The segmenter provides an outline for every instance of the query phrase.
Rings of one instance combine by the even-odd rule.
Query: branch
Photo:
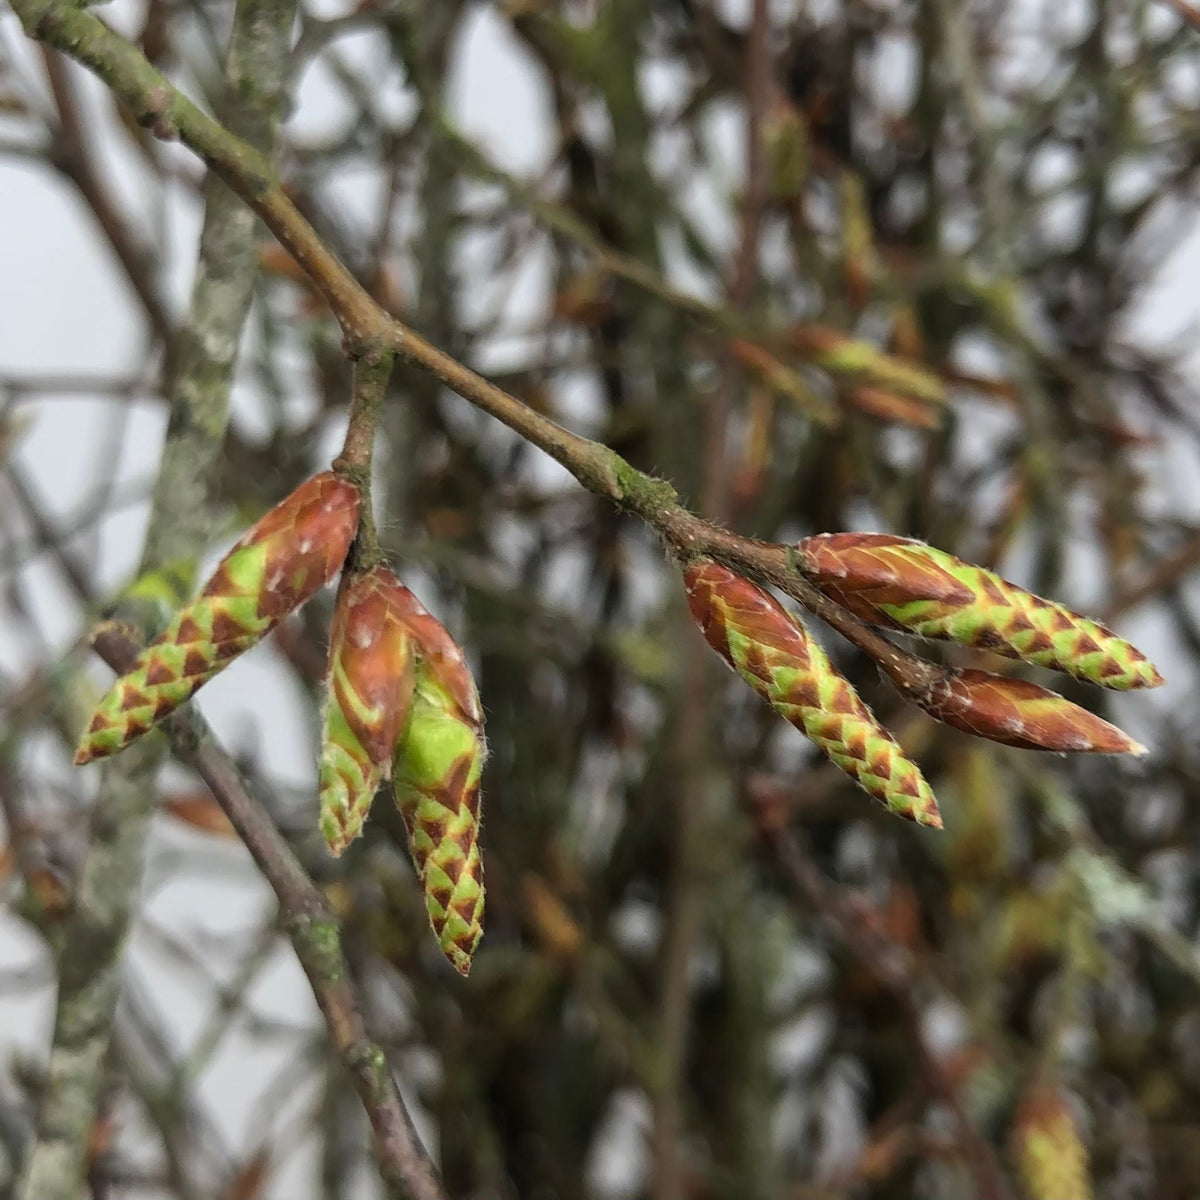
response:
[[[71,7],[67,0],[10,0],[29,35],[56,46],[93,70],[131,110],[136,119],[164,139],[178,138],[204,159],[259,215],[321,292],[342,327],[349,352],[357,356],[392,352],[424,368],[451,389],[553,457],[587,489],[645,520],[679,559],[708,554],[758,581],[780,588],[873,657],[903,692],[919,693],[945,676],[944,670],[902,650],[871,631],[823,595],[804,578],[786,548],[742,538],[700,519],[680,504],[670,483],[637,470],[607,446],[566,430],[436,347],[386,312],[329,249],[284,192],[268,159],[214,121],[183,95],[132,46],[91,13]]]
[[[53,1041],[36,1142],[25,1165],[18,1194],[26,1200],[74,1200],[79,1197],[121,985],[123,948],[137,901],[154,801],[154,777],[161,758],[161,744],[150,739],[104,767],[88,852],[78,878],[72,910],[63,927]],[[235,357],[258,265],[254,216],[215,179],[208,188],[198,270],[187,321],[166,354],[172,365],[171,412],[141,565],[160,594],[177,602],[189,589],[211,530],[211,488],[223,445]],[[228,118],[268,151],[274,143],[294,13],[294,0],[243,0],[237,6],[225,75]],[[64,126],[73,128],[74,105],[60,64],[47,54]],[[147,605],[144,624],[148,629],[157,615]],[[80,149],[78,163],[91,162]],[[73,575],[75,588],[87,588]]]
[[[333,464],[334,472],[347,478],[357,486],[362,497],[359,526],[351,556],[353,564],[360,570],[368,570],[383,560],[374,519],[371,492],[371,472],[374,443],[381,410],[394,362],[394,355],[389,352],[383,354],[369,353],[355,362],[352,397],[347,431],[341,453]]]
[[[331,1042],[348,1071],[371,1124],[374,1153],[386,1181],[411,1200],[446,1200],[436,1172],[417,1136],[381,1047],[369,1038],[362,1014],[362,1003],[343,952],[340,928],[317,888],[202,717],[188,706],[163,723],[176,756],[201,776],[238,833],[278,899],[283,924],[323,1014]],[[120,626],[109,621],[98,628],[93,641],[96,651],[119,675],[129,668],[141,649],[139,642]]]

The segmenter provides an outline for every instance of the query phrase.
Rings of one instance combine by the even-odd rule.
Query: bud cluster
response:
[[[484,896],[480,850],[480,776],[486,751],[478,693],[463,654],[445,629],[387,567],[347,576],[338,597],[331,640],[321,764],[321,827],[332,852],[339,855],[360,832],[381,781],[391,776],[396,803],[408,829],[410,851],[439,946],[459,972],[466,975],[481,934]]]
[[[379,785],[390,777],[409,834],[410,850],[439,945],[457,971],[466,975],[482,932],[484,893],[479,845],[481,769],[485,754],[480,701],[463,654],[444,629],[385,565],[343,572],[331,629],[320,761],[320,828],[333,854],[339,855],[361,832]],[[100,701],[76,752],[78,765],[116,753],[148,731],[341,572],[358,528],[361,497],[356,485],[326,471],[302,485],[251,528],[220,563],[198,597],[182,609]]]
[[[1163,679],[1142,653],[1099,623],[1032,594],[990,572],[917,541],[881,534],[841,533],[806,538],[795,548],[799,567],[823,595],[865,623],[988,649],[1118,690],[1157,686]],[[940,827],[937,805],[926,781],[801,624],[760,587],[710,558],[695,558],[683,566],[690,608],[711,646],[783,716],[810,737],[832,761],[893,812],[922,824]],[[873,652],[880,667],[905,695],[937,720],[974,735],[1012,746],[1063,752],[1144,753],[1144,748],[1108,722],[1036,683],[973,669],[940,668],[888,645],[885,652],[876,637]]]

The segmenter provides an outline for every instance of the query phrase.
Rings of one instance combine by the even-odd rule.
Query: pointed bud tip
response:
[[[459,975],[465,978],[469,976],[472,964],[472,957],[464,951],[457,947],[453,947],[444,951],[446,957]]]
[[[1103,718],[1028,680],[999,676],[971,668],[948,673],[930,695],[912,697],[925,711],[938,720],[973,735],[1020,748],[1064,753],[1145,754],[1146,749]]]
[[[942,819],[937,802],[930,789],[926,786],[925,790],[926,796],[922,803],[909,803],[902,807],[888,805],[889,811],[909,822],[923,827],[937,830],[943,827]]]
[[[1148,753],[1147,747],[1131,738],[1122,730],[1101,718],[1083,710],[1079,710],[1078,722],[1080,726],[1080,744],[1076,747],[1063,747],[1066,749],[1105,754],[1118,754],[1142,757]]]
[[[1133,665],[1124,670],[1124,682],[1121,686],[1121,690],[1136,690],[1157,688],[1167,682],[1154,663],[1145,658],[1135,651],[1136,655]],[[1112,670],[1114,674],[1123,668],[1114,662]],[[1106,680],[1092,680],[1105,686]]]
[[[78,747],[75,753],[73,761],[75,766],[82,766],[88,764],[95,756],[94,748],[85,742]]]

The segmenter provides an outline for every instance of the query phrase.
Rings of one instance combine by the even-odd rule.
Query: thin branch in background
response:
[[[209,186],[197,278],[188,317],[176,341],[147,275],[149,258],[123,240],[124,225],[104,207],[108,198],[94,171],[63,64],[48,50],[47,63],[67,138],[68,160],[97,211],[141,295],[153,328],[166,345],[171,389],[171,416],[143,554],[142,571],[162,571],[166,591],[186,592],[211,531],[211,488],[227,422],[234,360],[258,267],[254,217],[215,182]],[[121,980],[121,954],[137,901],[156,790],[153,783],[162,748],[151,740],[104,768],[90,844],[62,934],[54,1035],[36,1140],[22,1168],[20,1195],[27,1200],[74,1200],[85,1172]],[[226,68],[227,115],[269,157],[282,104],[294,7],[290,0],[243,0],[237,7]],[[138,614],[147,631],[162,615],[152,610]]]
[[[59,127],[53,142],[56,161],[65,175],[75,183],[99,225],[140,302],[153,332],[165,347],[172,345],[174,328],[161,295],[154,267],[156,256],[151,246],[143,242],[125,215],[121,213],[94,159],[93,140],[85,126],[66,61],[56,52],[46,48],[43,57],[58,115]]]
[[[39,551],[48,551],[53,554],[76,597],[88,603],[93,595],[89,568],[66,543],[63,533],[54,526],[43,510],[41,503],[34,494],[30,481],[26,479],[23,467],[15,460],[8,463],[4,469],[7,481],[32,529],[34,544]]]
[[[709,684],[717,665],[703,656],[693,656],[686,667],[688,680],[674,748],[680,768],[671,794],[673,841],[667,897],[657,1043],[660,1060],[653,1112],[654,1194],[662,1200],[684,1200],[689,1190],[688,1167],[684,1154],[686,1128],[685,1075],[692,1024],[692,961],[705,910],[703,891],[708,885],[702,861],[706,838],[705,781],[712,769],[704,749],[709,743]],[[746,157],[741,229],[728,287],[729,310],[741,314],[753,296],[758,276],[758,254],[765,189],[762,127],[772,84],[772,66],[769,53],[770,19],[768,0],[754,0],[743,66],[747,89]],[[732,502],[728,464],[730,426],[739,376],[727,349],[721,355],[723,370],[705,408],[701,468],[702,510],[711,521],[727,520]],[[692,624],[681,604],[678,611],[679,642],[686,647]]]
[[[978,1132],[967,1115],[946,1067],[928,1045],[917,972],[910,955],[878,929],[872,927],[822,875],[805,850],[799,836],[781,824],[767,805],[754,814],[761,837],[787,881],[802,900],[806,911],[812,912],[870,973],[886,986],[901,1009],[931,1091],[952,1111],[957,1127],[957,1137],[972,1170],[980,1200],[1016,1200],[994,1149]]]
[[[134,399],[152,399],[159,393],[152,382],[135,377],[104,376],[87,373],[72,374],[48,373],[22,373],[0,373],[0,395],[11,397],[14,401],[27,400],[41,400],[49,398],[100,397],[117,401],[130,401]]]

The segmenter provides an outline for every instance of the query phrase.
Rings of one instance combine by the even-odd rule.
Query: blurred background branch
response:
[[[49,278],[69,221],[94,239],[131,331],[104,356],[76,354],[103,305],[72,336],[70,288],[37,308],[58,342],[37,362],[1,334],[0,793],[7,833],[0,1003],[14,1040],[0,1076],[0,1179],[11,1196],[37,1111],[64,1090],[64,1034],[31,1016],[103,992],[88,1022],[87,1096],[62,1141],[92,1196],[374,1197],[380,1185],[358,1099],[314,1012],[270,898],[201,775],[132,750],[110,770],[137,771],[127,810],[66,762],[95,690],[85,633],[137,577],[149,617],[241,528],[337,453],[352,385],[344,349],[397,348],[372,468],[380,549],[470,652],[487,714],[487,933],[466,983],[431,946],[399,816],[380,797],[365,838],[334,863],[315,836],[315,736],[330,596],[319,597],[203,694],[199,704],[335,919],[361,1014],[412,1116],[451,1197],[729,1197],[1193,1196],[1200,1184],[1196,695],[1200,669],[1195,580],[1200,462],[1191,286],[1200,162],[1196,28],[1186,4],[1101,0],[1088,4],[577,2],[303,5],[265,37],[294,102],[274,159],[232,160],[205,112],[265,148],[237,112],[271,112],[225,81],[226,48],[255,7],[155,0],[98,11],[198,107],[186,110],[121,59],[144,129],[78,70],[0,28],[0,203]],[[874,635],[854,624],[830,652],[935,785],[946,827],[940,835],[892,821],[716,665],[687,618],[677,572],[640,516],[676,547],[699,545],[822,609],[779,545],[828,529],[879,529],[922,538],[1116,623],[1160,663],[1169,683],[1134,703],[1070,685],[1069,698],[1125,725],[1152,752],[1139,762],[1058,760],[979,743],[935,724],[876,681]],[[101,879],[111,891],[103,969],[70,953]],[[77,205],[34,223],[7,210],[30,174]],[[240,170],[241,183],[308,277],[214,176]],[[240,225],[236,256],[213,244],[218,206]],[[192,132],[213,173],[157,136]],[[593,490],[581,491],[527,442],[529,435]],[[54,18],[72,36],[99,23],[77,11]],[[198,235],[202,266],[181,321]],[[19,0],[36,23],[55,6]]]

